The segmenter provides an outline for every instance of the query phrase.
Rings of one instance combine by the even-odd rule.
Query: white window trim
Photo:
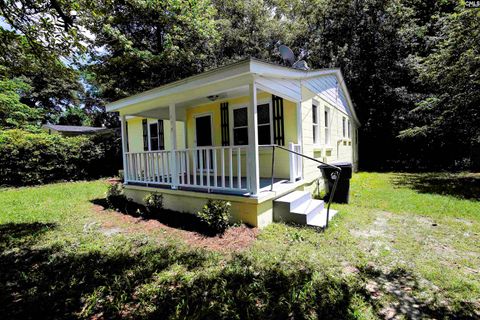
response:
[[[247,125],[245,126],[235,127],[239,129],[243,128],[247,128],[247,133],[248,131],[248,106],[243,104],[240,105],[232,105],[229,109],[229,121],[230,127],[229,125],[230,137],[231,137],[230,142],[230,146],[243,146],[241,145],[235,145],[234,142],[234,128],[235,130],[234,123],[234,110],[238,109],[247,108]]]
[[[151,145],[151,129],[150,125],[155,123],[159,120],[155,119],[155,120],[150,119],[147,119],[147,128],[148,146],[148,151],[160,151],[158,150],[152,150]]]
[[[231,136],[230,142],[230,146],[237,146],[237,145],[234,144],[234,122],[233,113],[234,109],[247,108],[247,120],[248,118],[248,105],[246,104],[234,104],[230,106],[229,107],[229,124],[230,138]],[[272,101],[267,99],[257,100],[257,106],[260,105],[267,104],[269,105],[270,131],[270,137],[271,139],[270,144],[273,144],[274,138],[273,133],[274,135],[273,126],[273,110]],[[248,130],[248,123],[247,121],[247,126],[238,127],[239,128],[244,128],[246,127]],[[243,145],[238,145],[238,146],[242,146]],[[262,124],[265,125],[267,124]]]
[[[320,115],[321,111],[320,104],[317,100],[312,100],[312,128],[314,132],[313,134],[312,132],[312,137],[313,145],[318,147],[321,143],[320,127],[321,121]],[[314,104],[316,107],[316,115],[317,123],[313,123],[313,108]],[[316,142],[314,138],[314,137],[316,136]]]
[[[148,119],[147,120],[147,128],[148,146],[148,151],[163,151],[167,150],[167,147],[165,139],[165,122],[167,120],[161,119],[154,119],[150,118]],[[157,126],[159,120],[162,120],[164,123],[163,122],[164,136],[164,150],[152,150],[151,145],[151,132],[150,125],[153,124],[157,123]],[[158,138],[159,139],[160,139],[159,135]],[[158,126],[157,128],[158,131]]]
[[[346,138],[347,136],[347,118],[344,116],[342,116],[342,134],[343,138]]]
[[[331,107],[327,106],[324,106],[323,113],[323,121],[322,126],[324,133],[324,145],[326,146],[330,146],[331,144],[331,137],[332,117],[332,111]],[[325,116],[326,113],[326,118]]]

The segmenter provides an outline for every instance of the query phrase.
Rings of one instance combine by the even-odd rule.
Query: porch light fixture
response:
[[[211,101],[216,101],[219,97],[219,95],[211,95],[206,97]]]

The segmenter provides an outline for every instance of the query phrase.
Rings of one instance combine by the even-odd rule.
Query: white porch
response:
[[[215,70],[155,89],[121,100],[109,105],[110,111],[119,110],[122,124],[123,158],[125,183],[153,187],[201,191],[212,193],[228,193],[253,197],[258,197],[260,192],[284,190],[303,178],[303,166],[301,157],[279,149],[272,151],[272,145],[278,142],[274,140],[274,116],[272,111],[273,97],[280,99],[289,103],[290,119],[281,119],[292,133],[286,138],[280,144],[298,152],[302,150],[301,88],[296,81],[286,80],[272,73],[269,68],[278,68],[251,60]],[[230,142],[226,146],[223,141],[200,142],[191,111],[213,103],[218,104],[241,98],[246,98],[245,102],[247,122],[244,127],[248,132],[248,144],[234,142],[234,133],[230,126]],[[170,150],[141,151],[128,152],[127,137],[127,117],[138,117],[169,120],[170,125],[169,136]],[[270,102],[270,129],[271,141],[267,144],[259,145],[259,118],[257,106]],[[178,147],[178,138],[177,121],[185,122],[185,146]],[[271,171],[273,161],[277,161],[276,167],[281,166],[282,175]],[[196,139],[188,139],[196,129]],[[253,67],[260,69],[252,73]],[[213,124],[208,130],[214,131]],[[270,97],[268,101],[264,100],[266,96]],[[215,122],[213,115],[210,121]],[[231,107],[228,112],[233,113]]]
[[[125,163],[124,178],[126,184],[140,185],[151,187],[178,189],[214,193],[224,193],[248,196],[256,196],[260,193],[267,192],[280,192],[297,186],[296,182],[301,180],[302,166],[301,157],[290,153],[290,179],[277,178],[274,169],[269,177],[260,177],[258,173],[251,174],[248,164],[249,146],[218,147],[197,147],[184,149],[163,151],[131,152],[125,152]],[[301,147],[297,144],[290,143],[290,149],[298,152]],[[275,152],[284,152],[286,151],[271,151],[271,165],[274,166]],[[256,146],[260,149],[272,149],[272,146]]]
[[[123,165],[127,196],[140,203],[149,192],[161,187],[167,209],[179,211],[196,212],[204,205],[206,199],[220,199],[231,201],[233,218],[260,227],[267,225],[275,219],[285,221],[321,226],[317,220],[325,221],[323,201],[312,199],[311,194],[315,187],[313,183],[319,178],[318,163],[349,157],[339,153],[339,142],[346,146],[352,144],[338,134],[332,136],[330,126],[335,124],[331,110],[335,112],[335,120],[350,118],[358,123],[340,69],[308,70],[298,70],[253,59],[248,59],[175,82],[107,104],[107,111],[120,113],[122,128]],[[318,140],[320,124],[325,128],[325,139]],[[134,136],[134,147],[129,144],[132,132]],[[151,133],[159,130],[163,132],[152,138]]]

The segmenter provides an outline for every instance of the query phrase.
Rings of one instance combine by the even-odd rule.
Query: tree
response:
[[[88,17],[90,31],[96,35],[95,40],[90,46],[97,49],[91,51],[90,62],[83,69],[89,73],[91,83],[98,88],[104,100],[109,101],[117,99],[197,73],[212,65],[215,45],[218,40],[218,32],[213,16],[215,11],[208,0],[189,1],[185,0],[150,1],[137,1],[129,0],[118,2],[98,0],[84,12]]]
[[[83,109],[79,107],[71,106],[72,107],[67,107],[59,116],[57,120],[55,122],[61,125],[69,125],[80,126],[87,125],[87,126],[91,125],[91,122],[89,118]]]
[[[8,78],[21,78],[23,82],[29,85],[31,89],[21,97],[21,101],[28,106],[43,109],[44,121],[45,122],[50,120],[67,106],[80,104],[79,95],[83,90],[78,72],[63,63],[57,55],[40,47],[34,53],[25,36],[20,35],[13,31],[9,31],[0,27],[0,65],[4,66],[0,70],[0,76]]]
[[[434,158],[441,159],[443,164],[460,168],[480,168],[480,34],[480,12],[476,10],[463,10],[458,7],[456,13],[438,19],[437,26],[436,41],[432,53],[424,57],[419,56],[411,62],[418,74],[418,80],[428,87],[428,93],[425,98],[418,102],[409,114],[408,128],[402,130],[399,136],[413,144],[426,146],[422,148],[424,161],[431,162]]]
[[[11,27],[20,34],[24,36],[32,51],[40,56],[44,53],[41,52],[47,50],[47,51],[65,57],[69,57],[75,51],[83,51],[82,39],[86,37],[79,31],[75,23],[77,10],[81,8],[80,2],[72,0],[47,0],[43,1],[19,0],[0,0],[0,13]]]
[[[236,1],[234,0],[212,0],[216,10],[215,18],[219,27],[219,36],[220,40],[215,47],[215,66],[218,66],[233,62],[250,57],[253,57],[270,61],[281,61],[280,57],[275,50],[275,44],[278,42],[286,42],[288,37],[289,31],[283,28],[280,18],[272,15],[276,5],[267,1],[259,0]]]
[[[17,79],[10,79],[0,78],[0,129],[23,128],[30,128],[39,124],[40,114],[39,110],[32,108],[20,102],[20,97],[30,90],[29,86]]]

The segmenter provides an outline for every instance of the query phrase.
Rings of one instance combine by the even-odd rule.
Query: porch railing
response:
[[[248,191],[249,180],[248,169],[246,158],[247,146],[224,146],[220,147],[200,147],[169,151],[126,152],[126,165],[125,180],[129,183],[140,183],[150,185],[165,185],[174,188],[181,187],[240,192]]]
[[[289,153],[290,161],[290,182],[294,182],[298,180],[296,179],[301,179],[302,175],[302,158],[299,154],[303,153],[302,152],[301,145],[299,144],[290,143],[289,145],[289,149],[295,153]]]

